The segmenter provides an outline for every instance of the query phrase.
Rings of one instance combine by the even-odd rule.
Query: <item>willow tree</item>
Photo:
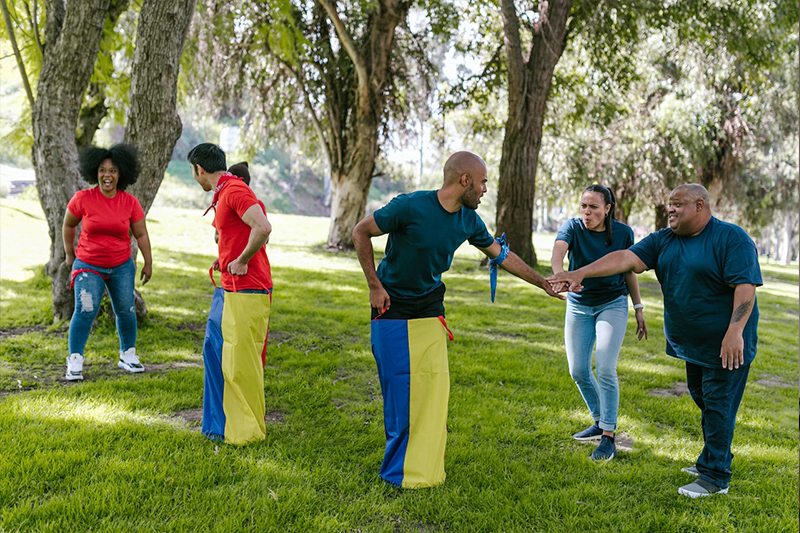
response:
[[[392,118],[401,116],[415,96],[406,81],[411,77],[427,76],[431,66],[426,55],[427,39],[447,40],[448,26],[437,22],[446,17],[454,24],[458,19],[449,3],[437,2],[427,14],[422,8],[434,2],[413,2],[409,0],[280,0],[272,2],[231,2],[226,5],[208,1],[192,41],[193,83],[198,96],[217,105],[217,118],[233,117],[242,120],[251,143],[283,141],[288,137],[305,140],[322,157],[329,172],[332,191],[330,227],[327,244],[332,249],[352,248],[352,229],[363,215],[376,164]],[[411,9],[418,9],[425,23],[415,33],[409,28],[408,15]]]
[[[118,13],[120,2],[109,0],[87,0],[79,2],[48,0],[44,2],[45,20],[41,67],[33,108],[33,159],[40,199],[47,221],[51,241],[50,258],[45,270],[52,277],[54,317],[64,319],[71,315],[74,303],[69,286],[70,269],[66,266],[61,228],[66,205],[74,193],[83,187],[78,171],[78,140],[82,138],[81,108],[93,74],[109,19]],[[168,5],[157,0],[143,0],[137,30],[137,43],[131,82],[131,111],[128,118],[129,126],[126,138],[140,149],[143,180],[134,191],[144,198],[143,207],[148,208],[161,180],[175,140],[175,90],[178,62],[194,8],[194,0],[180,0]],[[146,130],[148,138],[136,134]],[[95,129],[100,122],[91,122]]]

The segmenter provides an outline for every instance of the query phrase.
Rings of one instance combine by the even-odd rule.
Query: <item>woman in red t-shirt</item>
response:
[[[106,287],[115,315],[120,344],[119,368],[134,373],[145,371],[135,352],[137,326],[134,303],[135,264],[131,256],[130,233],[135,237],[145,262],[140,276],[145,284],[152,275],[151,247],[146,227],[144,213],[138,200],[124,190],[136,181],[140,170],[137,155],[132,146],[118,144],[109,149],[91,148],[81,154],[80,171],[86,181],[98,186],[77,192],[69,202],[65,214],[63,226],[63,238],[67,266],[72,267],[72,281],[74,285],[75,308],[70,325],[66,380],[81,380],[85,346]],[[74,247],[77,227],[82,222],[82,227],[77,247]]]

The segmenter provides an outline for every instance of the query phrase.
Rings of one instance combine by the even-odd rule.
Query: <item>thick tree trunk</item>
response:
[[[336,12],[335,4],[327,0],[320,0],[334,26],[342,46],[353,62],[357,82],[355,106],[355,120],[343,129],[331,131],[333,138],[328,140],[332,156],[331,174],[332,178],[331,223],[327,245],[329,249],[353,249],[352,230],[364,214],[378,150],[378,134],[385,105],[385,91],[391,75],[391,58],[394,47],[396,26],[407,17],[409,2],[400,0],[378,0],[369,18],[361,47],[356,45],[352,33],[347,30]],[[328,110],[336,117],[346,117],[346,110]],[[336,105],[335,101],[329,101],[328,106]],[[348,144],[347,137],[355,140]]]
[[[33,110],[33,132],[34,140],[32,153],[41,205],[46,216],[51,243],[50,257],[46,267],[47,272],[52,278],[54,318],[65,319],[71,316],[74,304],[69,285],[70,269],[66,267],[62,235],[62,224],[67,203],[74,193],[82,187],[79,179],[75,133],[83,95],[89,83],[97,56],[110,0],[87,0],[70,3],[67,11],[63,0],[50,0],[46,2],[47,17],[45,30],[46,38],[41,71],[37,88],[37,97]]]
[[[162,180],[175,145],[181,133],[182,125],[176,110],[177,102],[177,82],[180,58],[196,4],[196,0],[177,0],[170,2],[159,0],[145,0],[142,5],[138,24],[135,55],[132,68],[130,102],[124,142],[135,145],[140,155],[141,171],[138,181],[128,191],[139,199],[145,212],[149,211]]]
[[[542,137],[542,128],[547,101],[555,67],[564,49],[567,20],[573,0],[557,0],[539,3],[539,21],[535,24],[531,47],[527,54],[523,54],[517,12],[513,0],[500,0],[508,65],[509,95],[509,107],[499,173],[496,225],[497,234],[506,233],[510,247],[525,261],[531,265],[536,265],[536,255],[532,244],[533,228],[533,211],[535,199],[535,180]]]
[[[145,0],[142,5],[137,30],[137,43],[132,70],[130,104],[124,142],[135,145],[139,153],[141,171],[138,181],[128,191],[139,199],[145,214],[149,211],[162,181],[176,143],[182,131],[182,124],[177,112],[177,81],[179,70],[179,63],[197,0],[177,0],[172,3],[155,0]],[[135,299],[137,319],[142,320],[148,315],[145,302],[139,291],[135,291]],[[136,242],[132,237],[132,252],[135,261],[138,252]]]

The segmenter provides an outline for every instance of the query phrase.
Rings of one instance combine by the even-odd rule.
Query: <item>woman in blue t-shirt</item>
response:
[[[577,385],[594,421],[592,426],[573,435],[575,439],[583,441],[600,439],[600,443],[590,456],[594,460],[610,460],[616,456],[615,436],[619,399],[616,364],[626,330],[628,313],[627,294],[631,295],[636,315],[638,339],[647,338],[647,330],[636,275],[632,272],[600,278],[588,278],[583,281],[583,288],[580,292],[568,294],[565,318],[565,343],[570,373]],[[614,220],[615,200],[610,190],[602,185],[591,185],[581,195],[580,217],[567,220],[560,228],[553,248],[551,263],[554,273],[562,272],[564,256],[569,252],[569,270],[573,271],[593,262],[611,252],[629,248],[633,243],[633,232],[629,226]],[[595,347],[596,378],[592,370],[592,353]],[[555,285],[555,291],[566,290],[564,286]]]

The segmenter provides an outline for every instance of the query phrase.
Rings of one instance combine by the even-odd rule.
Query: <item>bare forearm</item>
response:
[[[630,293],[631,299],[634,304],[638,304],[641,303],[641,299],[638,281],[637,277],[635,272],[631,271],[625,273],[625,280],[628,291]]]
[[[66,256],[70,257],[74,256],[74,244],[75,238],[77,231],[76,227],[71,227],[65,225],[62,230],[63,244]]]
[[[627,272],[643,272],[644,266],[635,254],[627,250],[620,250],[608,254],[596,261],[577,270],[581,274],[582,278],[589,278],[604,277]]]
[[[534,285],[544,288],[544,284],[548,282],[523,261],[513,252],[509,252],[509,254],[505,260],[500,265],[503,269],[525,281]]]
[[[251,229],[247,245],[238,258],[238,262],[242,264],[247,264],[258,251],[268,242],[269,232],[257,226],[252,228]]]
[[[354,244],[358,259],[366,278],[370,288],[376,288],[382,286],[377,276],[374,258],[374,248],[372,244],[371,237],[360,232],[353,232]]]
[[[138,247],[141,252],[144,259],[145,265],[151,265],[152,263],[151,246],[148,234],[144,234],[136,238]]]
[[[734,295],[733,310],[729,326],[729,330],[742,331],[748,321],[753,309],[755,300],[755,286],[750,284],[736,285]]]

